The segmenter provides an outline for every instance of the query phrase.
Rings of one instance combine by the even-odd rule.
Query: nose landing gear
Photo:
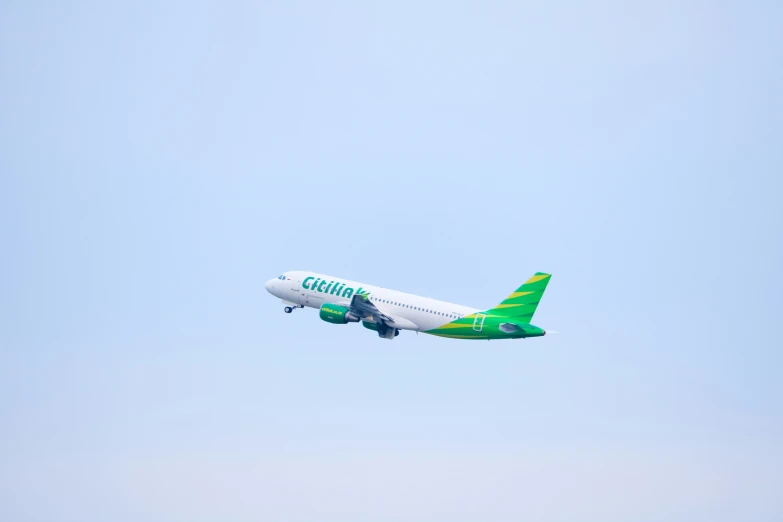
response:
[[[284,307],[284,312],[291,314],[294,309],[303,308],[304,308],[304,305],[299,305],[292,307],[293,306],[288,306]]]

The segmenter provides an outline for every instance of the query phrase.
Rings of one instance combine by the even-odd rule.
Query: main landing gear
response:
[[[396,328],[388,326],[383,323],[377,324],[377,331],[380,338],[392,339],[400,334],[400,330]]]
[[[285,313],[292,313],[293,310],[299,308],[304,308],[304,306],[302,305],[298,305],[294,307],[288,306],[285,307],[284,310]]]

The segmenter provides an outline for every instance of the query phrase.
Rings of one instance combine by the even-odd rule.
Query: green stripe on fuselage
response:
[[[480,318],[476,323],[475,318],[462,318],[430,330],[424,331],[423,333],[444,337],[454,338],[484,340],[495,339],[511,339],[544,336],[546,331],[526,322],[526,318],[518,317],[510,318],[510,317],[486,314],[482,323]],[[500,325],[505,323],[515,324],[520,330],[508,333],[500,330]]]

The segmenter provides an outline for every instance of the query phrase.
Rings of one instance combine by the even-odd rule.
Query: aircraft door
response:
[[[482,313],[478,313],[475,318],[474,321],[473,330],[479,332],[483,331],[482,330],[484,321],[486,317],[486,315]]]
[[[292,297],[294,302],[298,304],[304,304],[304,291],[300,292],[301,277],[295,275],[291,280],[291,291]]]

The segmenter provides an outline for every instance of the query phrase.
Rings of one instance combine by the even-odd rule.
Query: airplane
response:
[[[483,310],[459,305],[307,271],[289,271],[264,283],[266,290],[283,301],[286,313],[306,307],[319,309],[320,319],[333,324],[344,324],[359,322],[365,327],[376,332],[381,339],[393,339],[404,329],[448,338],[481,340],[512,339],[544,336],[547,331],[530,323],[552,274],[538,272],[494,308]]]

